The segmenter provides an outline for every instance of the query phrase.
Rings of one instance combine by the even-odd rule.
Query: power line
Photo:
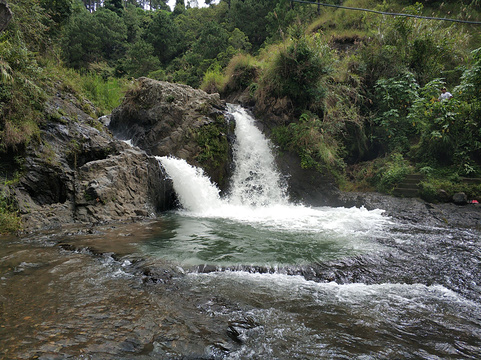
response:
[[[309,4],[317,5],[318,6],[331,7],[350,10],[361,11],[367,12],[384,15],[410,17],[423,19],[434,20],[446,21],[462,23],[481,25],[481,21],[472,21],[447,18],[432,17],[426,16],[417,15],[400,13],[396,13],[386,12],[362,8],[350,7],[339,5],[328,4],[308,1],[302,0],[291,0],[291,2],[295,2]]]

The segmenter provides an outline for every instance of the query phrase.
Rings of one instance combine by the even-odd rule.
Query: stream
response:
[[[232,108],[237,128],[236,168],[230,193],[223,197],[202,171],[178,159],[166,157],[158,159],[173,181],[180,205],[179,209],[142,222],[98,226],[78,225],[21,236],[0,238],[0,359],[402,359],[481,359],[481,269],[480,230],[399,222],[386,215],[382,209],[314,207],[289,202],[281,177],[275,170],[269,144],[255,128],[254,121],[242,108]]]

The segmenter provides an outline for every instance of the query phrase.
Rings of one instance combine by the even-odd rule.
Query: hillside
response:
[[[2,226],[5,230],[18,228],[17,206],[8,189],[21,178],[25,147],[38,144],[40,127],[65,118],[65,109],[48,107],[49,100],[59,92],[72,94],[72,101],[93,119],[92,126],[99,126],[95,119],[110,112],[119,105],[124,92],[136,83],[132,80],[141,76],[198,87],[210,92],[219,92],[223,98],[252,108],[281,151],[296,153],[303,168],[332,173],[343,190],[374,190],[389,193],[410,173],[422,173],[421,196],[430,201],[439,201],[438,191],[443,190],[449,199],[455,192],[464,191],[470,199],[481,198],[481,185],[459,184],[459,178],[481,177],[480,87],[481,79],[480,24],[456,21],[481,22],[481,8],[477,1],[428,1],[423,5],[409,1],[342,1],[343,8],[324,7],[281,0],[238,0],[222,1],[204,8],[192,8],[179,1],[172,12],[161,0],[149,11],[139,1],[21,0],[5,0],[14,16],[0,34],[0,125],[3,190],[1,201]],[[449,101],[437,101],[443,85],[454,95]],[[457,21],[427,19],[422,16],[446,18]],[[386,13],[404,13],[412,16],[393,16]],[[347,9],[351,7],[368,9],[376,12]]]

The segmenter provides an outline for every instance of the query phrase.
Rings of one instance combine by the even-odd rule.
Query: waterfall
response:
[[[162,165],[173,181],[173,185],[181,205],[187,210],[199,213],[212,209],[218,208],[223,204],[219,194],[219,190],[204,173],[202,169],[191,166],[184,160],[171,157],[156,157]]]
[[[327,208],[314,208],[289,203],[286,194],[286,189],[282,185],[282,179],[275,167],[275,162],[270,143],[256,126],[252,117],[241,107],[230,105],[229,109],[236,121],[236,142],[234,146],[234,155],[235,169],[231,181],[231,191],[227,197],[221,198],[217,186],[211,182],[202,170],[190,165],[184,160],[171,157],[158,157],[159,161],[173,181],[173,185],[183,209],[193,216],[228,219],[254,226],[285,231],[320,232],[332,232],[350,234],[363,234],[377,228],[387,220],[382,215],[382,210],[367,211],[366,209]]]
[[[202,170],[189,165],[183,160],[170,157],[158,157],[159,161],[173,180],[174,188],[184,209],[195,212],[204,212],[220,208],[225,205],[258,207],[263,206],[287,204],[287,198],[285,189],[282,185],[281,177],[275,167],[275,160],[271,150],[271,146],[268,140],[254,124],[255,120],[240,106],[229,105],[229,109],[236,121],[236,141],[234,145],[234,158],[235,170],[233,175],[230,195],[225,199],[220,198],[218,189],[203,172]]]
[[[383,211],[378,209],[369,211],[363,208],[310,207],[299,204],[289,203],[281,176],[275,167],[275,161],[269,142],[255,125],[255,121],[244,109],[234,106],[228,107],[236,122],[236,141],[233,148],[235,167],[228,196],[220,197],[219,190],[201,170],[188,164],[183,160],[170,157],[159,157],[159,161],[173,181],[174,189],[182,206],[175,214],[167,214],[164,221],[175,221],[175,231],[166,231],[164,235],[169,241],[159,240],[162,257],[190,265],[211,264],[231,264],[271,266],[313,263],[326,259],[376,250],[379,246],[371,240],[379,235],[389,220],[382,215]]]
[[[232,188],[229,200],[231,204],[262,206],[287,203],[286,191],[282,184],[280,175],[275,167],[275,160],[271,150],[271,145],[268,140],[254,124],[254,120],[244,109],[239,106],[230,105],[229,108],[236,121],[236,142],[234,146],[234,155],[235,171],[232,178]]]

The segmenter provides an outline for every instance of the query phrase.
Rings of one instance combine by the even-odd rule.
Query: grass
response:
[[[48,79],[44,78],[45,82],[54,88],[59,88],[64,91],[75,95],[81,100],[89,99],[96,108],[96,114],[91,114],[93,117],[103,115],[111,112],[115,107],[119,106],[127,90],[132,87],[132,82],[127,79],[111,77],[104,77],[105,72],[100,71],[100,73],[92,71],[81,73],[73,69],[66,68],[58,60],[50,58],[45,58],[43,64],[45,74],[48,74]],[[90,109],[84,109],[87,113]]]

